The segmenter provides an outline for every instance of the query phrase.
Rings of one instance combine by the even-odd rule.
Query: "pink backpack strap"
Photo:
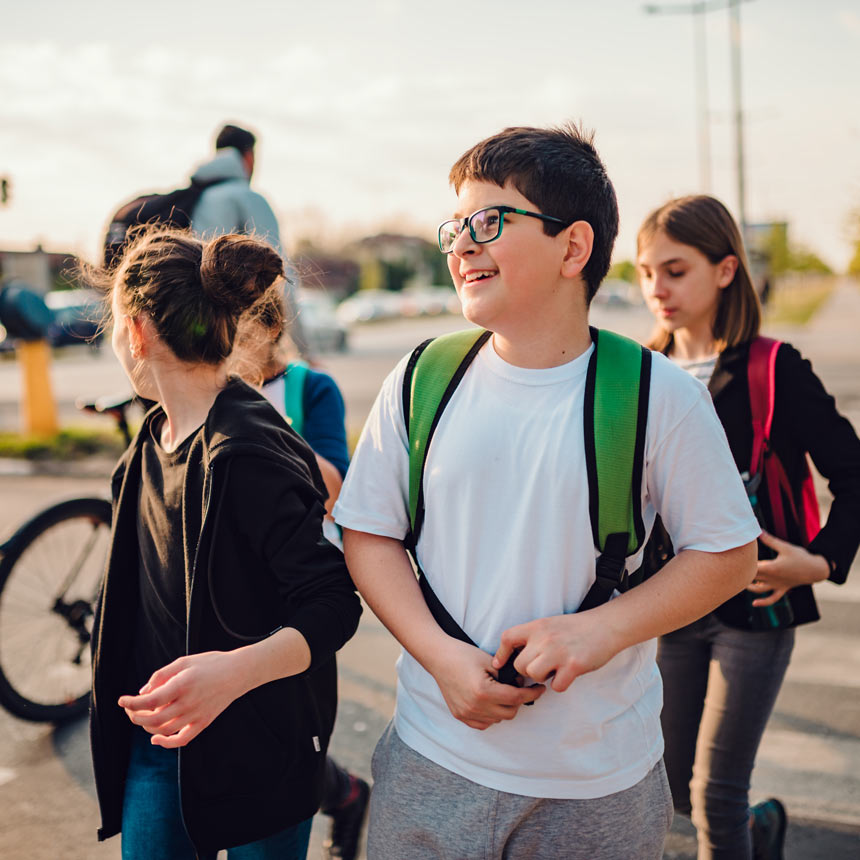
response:
[[[793,521],[798,524],[807,544],[813,539],[820,529],[820,516],[812,476],[807,463],[802,484],[802,511],[798,512],[793,491],[784,468],[778,457],[770,452],[770,439],[775,403],[775,370],[776,358],[781,342],[770,338],[760,336],[751,342],[748,366],[748,377],[753,433],[750,472],[751,476],[763,471],[772,515],[774,532],[778,537],[787,538],[788,534],[784,501],[787,501]]]
[[[763,461],[769,442],[774,411],[775,391],[775,370],[776,354],[782,342],[760,336],[751,341],[747,371],[753,435],[749,475],[755,475],[762,470]]]

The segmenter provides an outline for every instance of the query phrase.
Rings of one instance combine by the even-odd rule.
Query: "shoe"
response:
[[[783,852],[787,825],[787,815],[783,805],[777,798],[771,798],[753,806],[751,810],[753,817],[752,835],[754,860],[783,860],[784,856]]]
[[[332,818],[330,837],[324,844],[323,860],[355,860],[368,805],[370,790],[368,783],[359,777],[350,774],[350,794],[341,806],[327,814]]]

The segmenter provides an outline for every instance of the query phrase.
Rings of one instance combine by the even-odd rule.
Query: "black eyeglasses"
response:
[[[445,221],[438,227],[438,242],[441,253],[450,254],[457,238],[466,226],[473,241],[478,244],[490,243],[501,236],[504,223],[504,215],[511,213],[532,217],[564,226],[568,223],[558,218],[509,206],[495,206],[482,209],[465,218]]]

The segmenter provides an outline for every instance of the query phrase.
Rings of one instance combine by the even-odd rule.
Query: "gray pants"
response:
[[[752,855],[749,821],[749,787],[757,750],[788,665],[794,641],[794,629],[761,632],[745,631],[727,627],[712,614],[659,640],[658,661],[664,684],[663,731],[666,743],[665,760],[676,811],[691,817],[698,831],[698,860],[748,860]]]
[[[375,749],[372,765],[374,785],[371,797],[368,842],[368,860],[544,860],[661,860],[666,832],[672,820],[672,805],[664,766],[660,761],[644,779],[629,789],[599,799],[565,800],[534,798],[492,790],[453,773],[422,756],[403,743],[390,723]]]

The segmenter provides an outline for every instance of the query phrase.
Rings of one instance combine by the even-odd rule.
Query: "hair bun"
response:
[[[268,244],[252,237],[234,234],[227,234],[203,244],[200,266],[201,285],[207,300],[234,313],[241,313],[259,300],[278,278],[284,275],[283,261],[278,253]]]

